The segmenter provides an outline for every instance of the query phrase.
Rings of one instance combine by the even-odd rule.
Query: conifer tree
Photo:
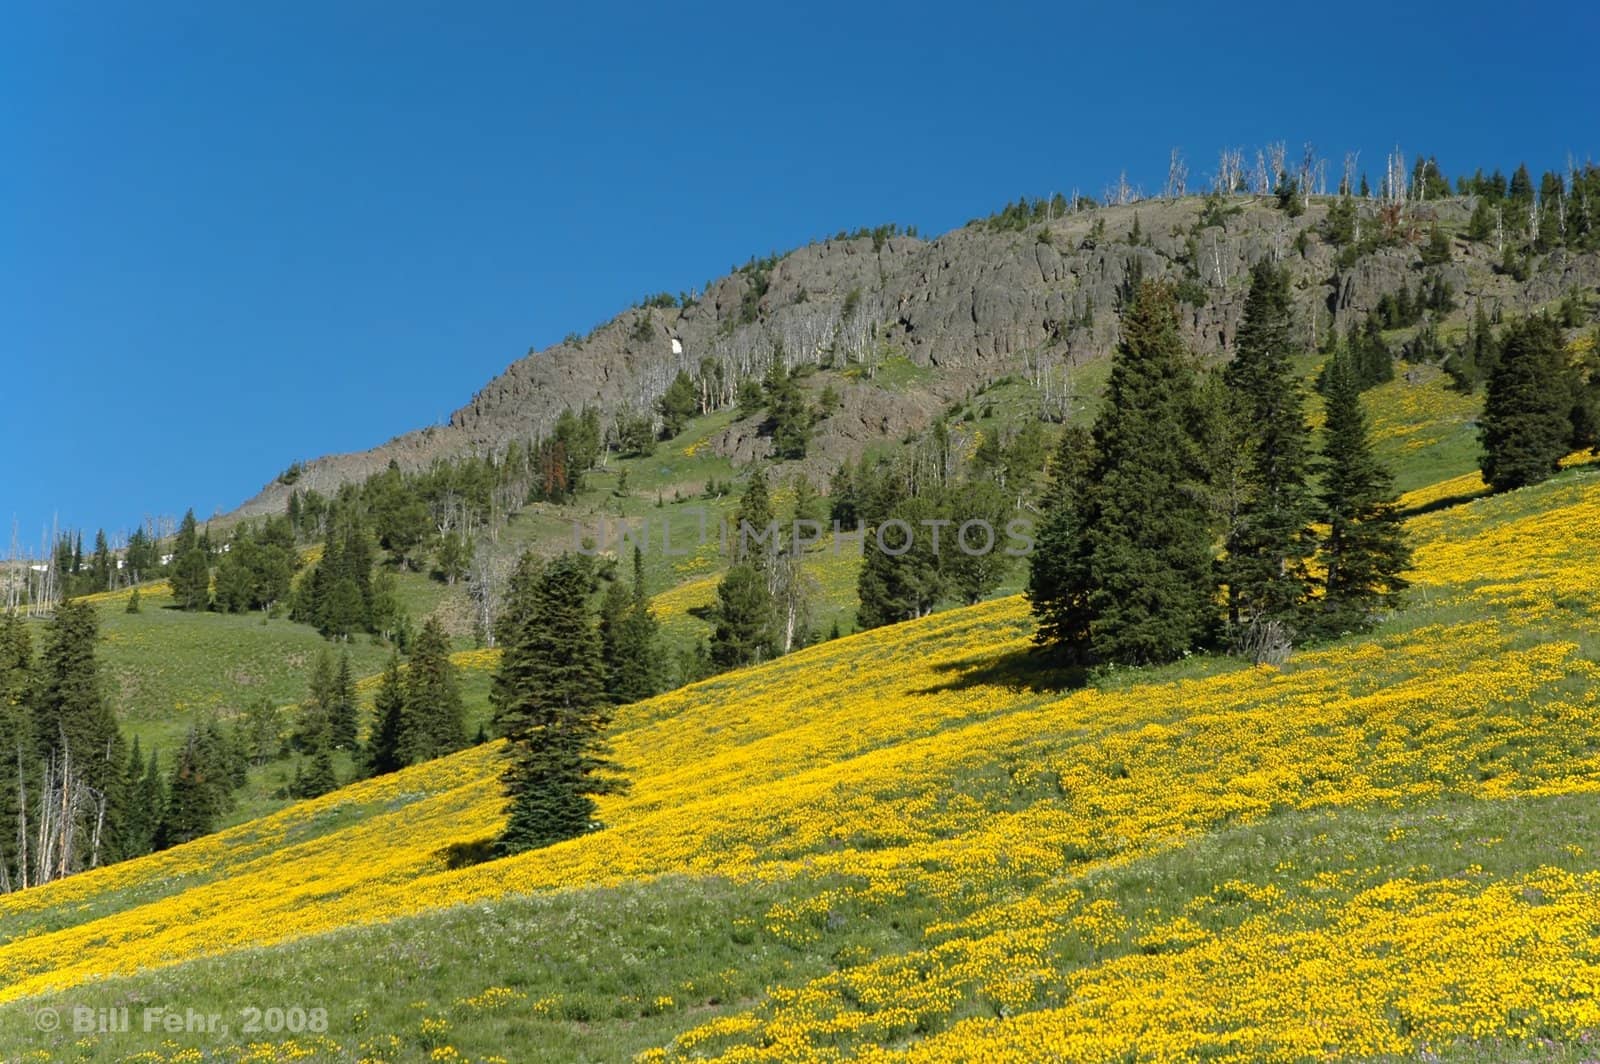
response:
[[[1346,356],[1336,356],[1329,368],[1321,460],[1321,518],[1329,524],[1329,532],[1322,545],[1319,559],[1325,572],[1323,595],[1317,604],[1314,627],[1327,635],[1363,630],[1379,610],[1393,607],[1407,584],[1402,575],[1409,566],[1410,556],[1397,506],[1392,477],[1373,454],[1355,373]]]
[[[126,753],[123,738],[101,692],[95,650],[99,629],[93,607],[82,600],[69,600],[59,605],[47,632],[39,663],[39,685],[33,701],[34,717],[31,729],[40,746],[40,757],[68,755],[87,784],[108,797],[108,816],[119,810]],[[106,837],[115,838],[115,828]]]
[[[291,787],[293,796],[302,799],[309,799],[319,797],[338,788],[339,784],[329,750],[325,747],[317,750],[312,757],[310,770],[302,775],[298,766],[295,780]]]
[[[36,769],[36,748],[29,711],[22,701],[32,682],[32,647],[27,628],[18,613],[0,613],[0,880],[9,886],[22,884],[26,879],[20,864],[19,815],[23,788]]]
[[[601,606],[600,629],[608,695],[619,705],[650,698],[659,689],[660,653],[657,643],[658,625],[650,609],[644,581],[642,552],[636,544],[633,552],[631,586],[626,586],[619,580],[612,580]]]
[[[1287,274],[1263,262],[1254,267],[1236,354],[1224,372],[1235,413],[1251,442],[1245,494],[1239,510],[1227,528],[1221,576],[1228,589],[1229,625],[1236,643],[1272,624],[1291,637],[1312,585],[1306,565],[1316,546],[1309,526],[1314,504],[1307,476],[1310,458],[1309,431],[1304,412],[1304,395],[1292,362],[1292,315]]]
[[[392,652],[381,678],[374,699],[374,724],[368,750],[367,766],[370,775],[380,775],[396,771],[408,764],[404,749],[406,704],[398,653]]]
[[[658,402],[657,409],[662,418],[661,439],[669,439],[678,435],[698,410],[698,401],[695,387],[688,374],[680,369]]]
[[[774,563],[773,550],[780,547],[764,473],[758,469],[753,472],[741,497],[730,532],[729,546],[732,563],[718,586],[715,625],[710,646],[711,659],[719,668],[728,669],[759,662],[777,655],[776,611],[767,576]]]
[[[400,750],[408,763],[417,763],[443,756],[467,746],[462,702],[454,666],[450,661],[448,639],[437,617],[429,617],[413,642],[405,679],[405,715]]]
[[[336,697],[336,680],[331,653],[325,647],[316,657],[308,683],[307,699],[301,704],[299,717],[292,737],[295,747],[305,751],[314,751],[327,745],[331,740],[331,710]]]
[[[166,807],[155,840],[156,849],[164,849],[190,841],[214,831],[218,820],[228,807],[232,790],[220,734],[214,727],[195,725],[190,728],[176,757],[167,791]]]
[[[1551,320],[1539,315],[1510,326],[1503,340],[1498,362],[1490,378],[1480,428],[1483,451],[1481,464],[1484,480],[1497,492],[1540,482],[1555,474],[1571,440],[1571,382],[1565,378],[1560,331]]]
[[[1095,453],[1088,530],[1093,584],[1088,595],[1090,641],[1096,658],[1122,664],[1145,664],[1174,660],[1206,639],[1213,625],[1212,528],[1203,494],[1195,488],[1200,465],[1190,427],[1195,404],[1195,370],[1178,334],[1175,299],[1167,287],[1144,281],[1124,317],[1122,339],[1114,357],[1105,402],[1094,428]]]
[[[341,653],[329,693],[329,703],[327,707],[329,738],[334,749],[354,750],[357,744],[358,714],[355,687],[348,650]]]
[[[609,719],[599,641],[587,603],[592,576],[587,558],[564,553],[512,589],[519,598],[506,613],[516,619],[503,644],[501,661],[492,681],[491,698],[497,728],[506,740],[507,765],[502,778],[509,804],[507,823],[497,843],[501,853],[512,853],[546,845],[587,832],[594,827],[596,795],[616,792],[623,785],[609,760],[604,735]],[[525,557],[523,567],[531,573],[532,561]]]
[[[731,565],[718,585],[714,628],[710,643],[710,658],[720,669],[730,669],[765,661],[777,655],[774,608],[763,569],[758,568],[752,561],[742,561]]]
[[[207,609],[210,603],[210,572],[207,552],[197,544],[177,555],[174,559],[172,573],[169,579],[175,603],[182,609],[188,611],[197,611]]]
[[[1092,435],[1082,427],[1068,426],[1062,433],[1050,465],[1051,481],[1043,502],[1043,518],[1030,559],[1027,596],[1037,621],[1035,642],[1068,661],[1086,662],[1090,654],[1088,597],[1092,586],[1088,526],[1092,469],[1095,465]]]

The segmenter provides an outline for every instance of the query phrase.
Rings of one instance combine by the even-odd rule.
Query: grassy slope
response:
[[[1420,516],[1416,604],[1371,636],[1303,653],[1278,673],[1204,659],[1156,672],[1117,673],[1078,693],[1018,686],[1015,665],[1027,642],[1026,610],[1013,598],[839,641],[623,710],[616,743],[635,790],[604,804],[606,832],[510,860],[452,869],[454,850],[488,838],[498,820],[490,748],[351,788],[177,850],[0,901],[0,1046],[105,1060],[149,1049],[161,1060],[207,1039],[41,1037],[34,1024],[40,1006],[168,1002],[225,1012],[249,1004],[329,1007],[327,1035],[269,1038],[262,1060],[306,1050],[325,1059],[625,1059],[634,1054],[789,1060],[882,1048],[933,1059],[1120,1059],[1124,1056],[1413,1056],[1424,1047],[1451,1059],[1582,1058],[1584,1032],[1600,1028],[1600,896],[1593,796],[1600,791],[1600,583],[1586,538],[1600,522],[1600,474],[1579,468],[1548,485]]]

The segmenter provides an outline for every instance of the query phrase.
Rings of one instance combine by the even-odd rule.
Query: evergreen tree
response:
[[[95,650],[99,629],[93,607],[80,599],[61,602],[47,631],[38,666],[38,685],[32,700],[34,715],[30,728],[39,746],[40,760],[69,765],[80,780],[100,796],[93,809],[82,810],[80,840],[90,840],[103,808],[102,849],[98,855],[88,853],[87,841],[80,849],[87,864],[117,860],[116,843],[123,828],[126,745],[111,710],[101,692]]]
[[[331,653],[325,647],[317,656],[308,680],[307,699],[301,704],[299,716],[292,738],[294,745],[303,751],[313,751],[328,745],[331,740],[331,711],[336,698],[336,680]]]
[[[437,758],[464,748],[467,744],[463,706],[454,666],[449,659],[449,643],[441,623],[436,617],[429,617],[413,642],[405,680],[405,713],[400,749],[407,763],[417,763]]]
[[[371,775],[380,775],[396,771],[409,763],[405,754],[406,704],[398,654],[392,652],[374,697],[375,722],[368,752],[368,769]]]
[[[945,508],[952,523],[946,528],[936,560],[949,590],[964,604],[971,605],[980,602],[997,589],[1011,568],[1011,557],[1003,551],[1006,519],[1011,510],[1007,497],[998,484],[988,478],[964,481],[953,489]]]
[[[0,613],[0,882],[2,890],[26,881],[21,867],[18,831],[21,791],[18,783],[26,783],[37,770],[37,748],[29,712],[23,701],[33,683],[33,665],[31,641],[26,625],[17,613]]]
[[[141,594],[139,587],[134,587],[130,594],[124,611],[129,614],[138,614],[142,611]]]
[[[820,523],[826,519],[827,511],[822,499],[808,477],[803,473],[796,475],[792,482],[792,487],[794,494],[794,520],[799,521],[814,521]]]
[[[1554,475],[1571,439],[1571,389],[1562,360],[1562,334],[1552,321],[1544,317],[1532,317],[1509,327],[1502,344],[1498,363],[1490,377],[1480,431],[1483,448],[1481,467],[1485,481],[1497,492],[1537,483]]]
[[[1236,415],[1249,437],[1251,461],[1243,503],[1225,531],[1225,555],[1220,572],[1228,591],[1229,625],[1237,642],[1271,624],[1290,638],[1312,586],[1306,563],[1316,547],[1309,525],[1314,507],[1307,475],[1310,458],[1309,429],[1305,419],[1303,393],[1291,359],[1292,315],[1287,274],[1264,262],[1254,268],[1235,357],[1224,372]]]
[[[752,473],[740,500],[730,532],[733,561],[748,560],[759,567],[763,566],[777,547],[774,519],[766,478],[763,470],[757,469]]]
[[[1325,422],[1321,452],[1321,517],[1330,526],[1319,555],[1325,572],[1324,592],[1317,605],[1314,627],[1327,635],[1365,629],[1377,611],[1394,607],[1407,583],[1401,574],[1410,566],[1410,556],[1397,508],[1392,476],[1373,455],[1356,376],[1346,357],[1340,356],[1329,367]]]
[[[680,370],[669,385],[657,404],[657,409],[661,417],[661,439],[670,439],[682,432],[687,423],[698,411],[698,399],[694,383],[686,372]]]
[[[658,692],[661,668],[657,623],[651,611],[644,583],[642,552],[635,544],[632,562],[632,584],[630,589],[617,580],[612,581],[602,603],[600,624],[607,693],[615,703],[624,704],[646,699]]]
[[[720,669],[729,669],[758,663],[776,656],[778,651],[775,627],[775,612],[764,571],[751,561],[740,561],[729,568],[718,586],[714,629],[710,643],[710,659]]]
[[[1027,596],[1038,623],[1034,642],[1071,661],[1088,660],[1091,613],[1088,604],[1092,583],[1088,521],[1092,511],[1091,488],[1095,461],[1092,435],[1082,427],[1068,426],[1062,433],[1051,463],[1051,482],[1043,502],[1043,518],[1030,560]]]
[[[203,548],[196,546],[181,553],[174,559],[172,573],[169,579],[174,600],[178,607],[187,611],[197,611],[207,609],[210,603],[210,572],[207,554]]]
[[[335,749],[353,750],[357,747],[358,714],[355,687],[349,655],[346,651],[341,654],[329,693],[330,699],[327,709],[329,736],[330,742]]]
[[[129,757],[124,776],[124,790],[129,799],[126,804],[126,814],[122,830],[121,849],[124,859],[140,856],[153,851],[156,832],[164,810],[145,803],[142,790],[147,761],[143,754],[137,735],[131,745]]]
[[[1114,357],[1105,401],[1094,427],[1095,456],[1087,526],[1093,584],[1088,595],[1090,641],[1096,658],[1122,664],[1158,663],[1175,659],[1201,643],[1213,627],[1212,529],[1203,493],[1195,489],[1199,462],[1189,425],[1195,408],[1195,370],[1178,334],[1175,301],[1167,287],[1143,282],[1124,319],[1123,336]]]
[[[764,385],[766,402],[775,458],[784,459],[799,459],[805,456],[812,428],[812,412],[795,378],[785,371],[781,363],[775,361]]]
[[[167,791],[166,806],[155,841],[156,849],[163,849],[184,843],[213,832],[219,819],[229,808],[232,789],[227,760],[220,733],[214,726],[195,725],[190,728],[176,757]]]
[[[502,778],[510,805],[507,822],[497,844],[502,853],[515,853],[586,833],[594,827],[595,795],[617,792],[623,785],[608,757],[603,735],[609,721],[599,641],[587,604],[592,576],[587,558],[565,554],[547,564],[513,590],[522,598],[506,611],[517,619],[504,644],[501,661],[492,681],[491,697],[497,728],[505,738],[508,763]],[[531,574],[533,562],[523,559]]]
[[[112,586],[113,562],[104,530],[97,530],[91,564],[92,585],[95,592],[110,590]]]
[[[312,757],[310,771],[302,774],[298,765],[295,779],[291,786],[291,792],[294,797],[302,799],[316,798],[336,790],[339,785],[329,750],[325,747],[317,750]]]

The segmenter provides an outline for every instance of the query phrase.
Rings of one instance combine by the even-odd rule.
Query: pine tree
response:
[[[169,580],[175,603],[183,610],[197,611],[206,609],[210,603],[210,569],[206,551],[197,545],[179,554],[174,560],[172,573]]]
[[[766,478],[763,470],[755,469],[741,497],[730,532],[733,561],[750,561],[758,567],[762,567],[776,546],[774,519]]]
[[[406,705],[398,653],[391,653],[374,697],[374,726],[368,749],[367,767],[370,775],[380,775],[396,771],[409,763],[404,750]]]
[[[166,806],[155,840],[155,848],[163,849],[184,843],[213,832],[220,817],[228,808],[231,792],[224,752],[221,748],[220,735],[214,729],[197,725],[190,728],[176,758],[167,790]]]
[[[1326,635],[1365,629],[1379,610],[1393,608],[1408,582],[1402,577],[1411,560],[1397,506],[1392,476],[1373,455],[1356,376],[1346,357],[1338,356],[1329,367],[1321,461],[1321,517],[1330,526],[1319,555],[1325,572],[1324,591],[1315,611],[1314,628]]]
[[[1166,287],[1145,281],[1124,317],[1122,339],[1114,357],[1105,402],[1094,428],[1096,461],[1092,473],[1091,507],[1087,519],[1093,585],[1088,594],[1090,642],[1096,658],[1125,665],[1171,661],[1200,644],[1213,628],[1212,529],[1202,491],[1195,490],[1199,461],[1189,425],[1195,404],[1195,371],[1178,334],[1175,299]]]
[[[731,669],[767,660],[777,655],[774,607],[763,570],[750,561],[742,561],[731,565],[718,585],[714,629],[710,643],[711,660],[721,669]]]
[[[292,737],[295,747],[308,752],[323,748],[331,741],[331,709],[336,698],[334,665],[331,654],[325,647],[315,660],[308,682],[308,694],[300,709],[300,714]]]
[[[601,625],[607,691],[614,703],[625,704],[652,697],[659,690],[661,665],[658,641],[658,625],[651,611],[644,581],[642,551],[635,544],[632,562],[632,589],[624,589],[620,581],[612,581],[602,608]]]
[[[664,440],[678,435],[698,410],[697,394],[693,382],[687,373],[680,370],[657,403],[657,409],[662,418],[661,436]]]
[[[1030,559],[1027,596],[1037,621],[1035,642],[1069,661],[1086,661],[1090,653],[1088,596],[1092,587],[1087,520],[1090,509],[1091,472],[1094,466],[1093,440],[1088,430],[1070,425],[1062,433],[1050,465],[1051,481],[1043,502],[1043,518]]]
[[[329,739],[334,749],[353,750],[357,747],[358,714],[354,681],[349,655],[346,650],[341,655],[329,694],[330,700],[327,708]]]
[[[125,859],[150,853],[154,847],[155,835],[163,810],[158,808],[153,809],[143,801],[141,790],[147,763],[137,735],[133,740],[124,776],[124,791],[129,797],[122,833],[121,852]]]
[[[130,594],[124,611],[129,614],[138,614],[142,611],[141,596],[139,587],[134,587]]]
[[[102,863],[118,858],[115,842],[122,830],[126,744],[100,688],[95,649],[98,638],[98,623],[93,607],[80,599],[61,602],[48,629],[39,660],[37,690],[32,700],[34,715],[31,725],[41,760],[69,761],[84,783],[99,794],[104,804],[103,847],[97,859]],[[84,810],[81,839],[89,839],[101,810]],[[92,863],[97,857],[85,852],[85,863]]]
[[[1497,492],[1540,482],[1555,474],[1570,442],[1571,383],[1565,378],[1560,330],[1546,317],[1533,317],[1509,327],[1503,339],[1499,360],[1489,381],[1480,430],[1483,448],[1481,467],[1484,479]]]
[[[623,786],[609,759],[603,736],[609,720],[599,642],[587,603],[592,576],[588,559],[564,553],[513,590],[520,598],[506,612],[517,619],[503,646],[501,662],[492,680],[491,697],[498,732],[505,737],[508,762],[502,778],[510,804],[507,823],[497,843],[501,853],[512,853],[546,845],[587,832],[595,826],[595,796],[615,792]],[[525,557],[523,566],[531,572],[532,560]]]
[[[317,750],[312,758],[310,771],[302,774],[298,766],[295,780],[291,788],[294,797],[305,799],[315,798],[336,790],[339,785],[329,750],[324,747]]]
[[[407,763],[420,763],[460,750],[466,746],[463,704],[454,666],[450,661],[448,639],[437,617],[429,617],[412,643],[410,659],[405,676],[405,715],[400,749]]]
[[[1292,362],[1292,313],[1287,274],[1264,262],[1254,268],[1235,356],[1224,372],[1235,415],[1250,440],[1251,461],[1242,505],[1227,528],[1221,574],[1228,591],[1229,625],[1238,646],[1247,638],[1260,638],[1269,625],[1277,631],[1277,638],[1291,638],[1312,585],[1306,563],[1315,550],[1315,539],[1309,526],[1314,506],[1307,476],[1310,457],[1310,431],[1304,415],[1304,396]]]

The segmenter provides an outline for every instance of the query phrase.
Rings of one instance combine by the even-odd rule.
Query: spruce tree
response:
[[[669,439],[681,433],[689,420],[698,412],[698,397],[692,381],[687,373],[680,370],[657,403],[657,409],[661,416],[661,438]]]
[[[357,747],[358,720],[357,699],[349,655],[346,651],[341,654],[329,693],[329,702],[327,709],[329,739],[334,749],[353,750]]]
[[[374,697],[374,711],[375,721],[368,749],[368,772],[374,776],[396,771],[409,763],[404,753],[406,704],[398,653],[391,653]]]
[[[155,848],[163,849],[184,843],[213,832],[220,817],[227,810],[231,793],[225,754],[221,747],[219,734],[214,729],[196,725],[190,728],[176,757],[167,791],[166,807],[156,836]]]
[[[642,552],[636,544],[633,553],[631,587],[617,578],[608,587],[600,610],[600,630],[607,691],[614,703],[623,704],[650,698],[658,690],[660,666],[657,642],[657,623],[650,609],[644,582]]]
[[[1097,658],[1122,665],[1171,661],[1204,642],[1213,627],[1212,529],[1204,497],[1196,482],[1200,465],[1190,427],[1195,407],[1195,369],[1178,333],[1175,298],[1167,287],[1143,281],[1124,317],[1122,339],[1114,356],[1104,404],[1094,426],[1095,457],[1091,511],[1087,516],[1092,584],[1088,597],[1090,643]]]
[[[207,552],[201,547],[195,545],[174,558],[172,574],[169,579],[174,600],[178,607],[187,611],[199,611],[208,608],[210,601],[210,572]]]
[[[710,658],[720,669],[730,669],[761,662],[777,655],[774,604],[768,588],[764,569],[759,568],[751,561],[742,561],[731,565],[718,585],[714,628],[710,643]]]
[[[1269,624],[1291,638],[1312,585],[1306,563],[1315,550],[1315,538],[1309,526],[1314,507],[1307,474],[1311,455],[1303,392],[1292,362],[1292,313],[1287,274],[1263,262],[1254,267],[1236,354],[1224,372],[1235,414],[1250,442],[1250,463],[1242,503],[1226,530],[1221,576],[1228,589],[1229,626],[1237,646],[1262,633]]]
[[[426,761],[460,750],[467,745],[462,702],[454,666],[450,661],[448,639],[437,617],[429,617],[413,642],[405,679],[405,712],[401,751],[408,764]]]
[[[338,788],[339,784],[329,750],[325,747],[317,750],[312,757],[310,770],[301,775],[298,765],[296,779],[292,788],[293,796],[302,799],[309,799],[319,797]]]
[[[154,846],[155,834],[163,811],[144,802],[141,790],[147,763],[137,735],[133,740],[124,776],[124,789],[129,798],[122,832],[121,851],[124,858],[136,857],[151,852]]]
[[[1365,629],[1379,610],[1393,608],[1408,582],[1401,576],[1410,565],[1410,553],[1398,511],[1392,476],[1373,454],[1356,375],[1346,356],[1337,356],[1329,367],[1321,461],[1321,519],[1330,526],[1319,555],[1325,573],[1323,594],[1317,605],[1313,627],[1326,635]]]
[[[295,746],[304,751],[314,751],[328,745],[331,740],[331,710],[336,698],[336,680],[331,653],[325,647],[318,654],[309,677],[307,698],[301,704],[299,716],[292,738]]]
[[[1561,333],[1552,321],[1539,315],[1510,326],[1504,336],[1497,365],[1489,379],[1480,432],[1483,449],[1481,464],[1484,480],[1497,492],[1542,482],[1556,472],[1571,440],[1571,385],[1562,362]]]
[[[120,828],[123,774],[126,756],[125,741],[101,692],[95,649],[98,638],[98,623],[93,607],[80,599],[61,602],[47,631],[39,662],[37,690],[32,700],[34,713],[32,729],[42,759],[54,759],[58,765],[68,760],[86,784],[105,796],[107,821],[101,837],[114,840]],[[101,853],[102,861],[115,856],[110,851]]]
[[[1043,502],[1043,518],[1030,559],[1027,596],[1038,623],[1034,642],[1067,660],[1080,662],[1088,660],[1090,613],[1087,600],[1092,586],[1088,521],[1091,508],[1091,474],[1095,464],[1092,435],[1082,427],[1068,426],[1062,433],[1050,465],[1051,481]]]
[[[507,612],[518,619],[503,645],[501,662],[494,675],[490,695],[498,730],[506,739],[507,766],[501,778],[509,801],[508,819],[497,845],[501,853],[519,852],[583,834],[594,827],[595,796],[617,791],[623,786],[609,759],[603,735],[610,720],[598,636],[587,603],[592,576],[588,559],[566,553],[541,568],[537,575],[514,589],[520,599]]]

